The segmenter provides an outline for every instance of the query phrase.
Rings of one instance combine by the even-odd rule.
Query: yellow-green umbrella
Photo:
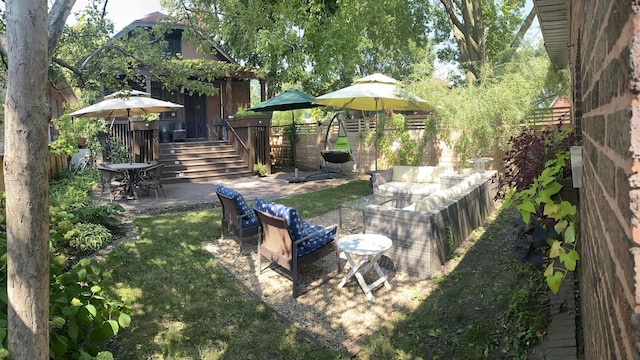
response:
[[[399,81],[380,73],[376,73],[356,80],[351,86],[317,97],[314,103],[321,105],[358,110],[371,111],[391,110],[402,111],[429,111],[433,109],[426,101],[412,94],[408,91],[399,86]]]

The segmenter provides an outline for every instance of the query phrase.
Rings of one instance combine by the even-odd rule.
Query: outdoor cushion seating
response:
[[[415,202],[415,211],[428,212],[438,208],[448,201],[464,193],[472,186],[482,181],[482,176],[478,173],[466,177],[461,183],[446,189],[441,189],[422,199]]]
[[[260,233],[258,247],[258,271],[262,272],[261,261],[262,256],[274,262],[290,272],[293,282],[293,297],[296,298],[302,290],[298,280],[299,276],[299,269],[301,265],[309,264],[335,251],[338,268],[340,264],[336,238],[337,232],[337,225],[325,227],[310,224],[301,219],[297,211],[290,207],[257,198],[254,209],[260,223]]]
[[[248,206],[245,200],[241,194],[235,190],[221,185],[216,185],[216,193],[222,205],[222,218],[221,222],[222,228],[222,235],[223,237],[225,228],[230,232],[238,236],[239,240],[240,250],[242,250],[242,241],[244,237],[257,234],[259,225],[258,220],[252,208]]]
[[[444,167],[432,166],[403,166],[395,165],[391,169],[374,172],[371,179],[374,194],[393,196],[397,198],[398,205],[402,207],[414,202],[419,199],[429,195],[442,188],[440,178],[448,169]]]

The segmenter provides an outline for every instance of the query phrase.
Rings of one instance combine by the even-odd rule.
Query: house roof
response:
[[[145,28],[152,27],[159,24],[161,19],[168,16],[161,12],[155,12],[145,15],[144,17],[134,21],[128,25],[120,31],[114,35],[114,38],[121,38],[130,32],[137,28]],[[240,64],[219,46],[220,45],[214,43],[213,45],[216,50],[224,59],[233,64],[238,65]],[[180,22],[173,23],[173,29],[181,30],[184,29],[184,23]]]
[[[544,40],[546,50],[552,62],[556,68],[564,68],[568,65],[569,57],[569,44],[570,40],[569,21],[570,14],[569,9],[569,0],[534,0],[533,3],[536,8],[539,22]]]

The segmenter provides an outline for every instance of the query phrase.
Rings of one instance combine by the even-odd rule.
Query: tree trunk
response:
[[[50,109],[47,103],[48,38],[47,31],[47,0],[6,0],[8,69],[5,120],[5,147],[4,170],[6,192],[7,240],[8,259],[7,263],[8,315],[8,349],[12,359],[49,359],[48,307],[49,301],[49,254],[48,175],[49,163],[47,137],[47,128],[50,117]]]

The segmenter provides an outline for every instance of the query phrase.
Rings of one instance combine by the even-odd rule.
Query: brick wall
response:
[[[640,29],[634,29],[634,10],[638,6],[636,1],[622,0],[573,0],[571,4],[571,27],[570,66],[573,84],[574,118],[576,126],[581,129],[583,150],[583,186],[581,190],[580,225],[580,287],[585,359],[631,359],[640,357],[637,340],[639,333],[634,320],[640,311],[636,269],[640,269],[640,255],[634,255],[634,249],[640,242],[639,214],[640,177],[637,173],[640,168],[640,109],[635,105],[640,87],[632,88],[629,80],[634,78],[633,73],[640,73],[640,69],[632,69],[633,58],[640,59],[640,51],[633,49],[639,46]]]

